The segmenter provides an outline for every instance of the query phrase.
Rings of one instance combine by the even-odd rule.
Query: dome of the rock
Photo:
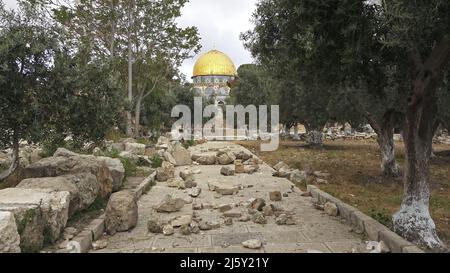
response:
[[[211,50],[200,57],[196,62],[194,66],[193,73],[193,77],[202,76],[208,76],[212,75],[219,76],[236,76],[236,69],[234,64],[232,60],[224,53],[217,50]]]

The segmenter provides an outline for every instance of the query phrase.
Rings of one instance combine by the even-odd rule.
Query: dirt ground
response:
[[[319,148],[306,147],[304,142],[298,141],[282,141],[278,150],[273,152],[260,152],[258,141],[245,141],[237,142],[256,154],[269,164],[273,165],[282,160],[293,168],[325,171],[331,174],[327,184],[317,185],[323,190],[350,204],[376,219],[391,228],[391,216],[399,209],[402,199],[403,187],[401,179],[385,179],[380,176],[380,157],[377,144],[372,140],[341,140],[325,142],[324,146]],[[450,145],[434,145],[434,150],[437,157],[432,159],[431,168],[431,179],[430,183],[431,191],[430,210],[437,227],[440,238],[448,244],[450,240]],[[403,167],[404,159],[404,152],[403,143],[399,142],[396,145],[396,157],[399,164]]]

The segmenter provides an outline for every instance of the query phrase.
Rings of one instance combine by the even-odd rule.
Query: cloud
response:
[[[242,64],[249,63],[253,61],[249,52],[245,50],[243,43],[239,38],[241,32],[245,32],[253,27],[252,23],[250,22],[251,16],[256,7],[256,0],[192,0],[182,9],[182,16],[177,20],[180,26],[186,27],[189,26],[197,26],[201,38],[202,50],[198,55],[184,62],[180,70],[184,74],[190,79],[195,61],[200,55],[214,48],[227,54],[234,62],[237,68]]]

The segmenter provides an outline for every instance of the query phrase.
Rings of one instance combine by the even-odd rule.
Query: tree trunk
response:
[[[404,132],[405,157],[404,182],[404,198],[400,209],[393,217],[394,230],[403,237],[417,244],[431,248],[442,248],[443,244],[437,236],[435,224],[430,215],[429,210],[429,201],[430,195],[429,184],[429,166],[432,147],[432,140],[434,132],[433,127],[436,117],[437,110],[435,94],[431,91],[430,93],[411,99],[406,112],[406,118]]]
[[[323,144],[323,133],[322,131],[323,127],[317,127],[315,128],[307,129],[307,138],[306,140],[308,145],[315,146],[322,146]]]
[[[128,16],[129,24],[127,31],[128,47],[128,100],[131,106],[133,99],[133,91],[132,78],[133,74],[132,72],[133,68],[132,59],[132,43],[131,34],[132,30],[131,29],[133,25],[133,16],[134,0],[132,0],[130,4]],[[132,135],[132,117],[131,110],[127,110],[127,121],[126,132],[127,136],[131,137]]]
[[[297,122],[294,126],[294,134],[293,139],[296,140],[300,140],[299,134],[298,131],[298,125]]]
[[[141,106],[143,97],[143,93],[140,93],[137,99],[135,106],[135,130],[134,134],[136,138],[140,136],[140,120]]]
[[[12,161],[10,167],[6,170],[4,172],[0,173],[0,183],[7,179],[10,176],[14,173],[19,165],[20,161],[19,152],[19,141],[17,137],[15,137],[14,136],[12,150],[13,148]]]
[[[378,139],[377,141],[379,145],[381,157],[381,172],[383,176],[393,177],[397,177],[401,174],[395,158],[395,148],[393,136],[393,129],[391,126],[387,126],[387,128],[381,128],[380,132],[378,132]]]

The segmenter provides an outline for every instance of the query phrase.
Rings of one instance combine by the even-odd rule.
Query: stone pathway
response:
[[[107,248],[90,252],[95,253],[113,252],[132,253],[232,253],[258,252],[275,253],[324,252],[361,252],[365,250],[365,245],[362,236],[351,231],[350,227],[338,217],[332,217],[312,207],[311,198],[301,196],[302,192],[286,179],[271,176],[273,169],[264,163],[258,172],[251,175],[247,174],[238,174],[234,176],[220,176],[221,165],[180,167],[176,168],[176,176],[182,170],[187,168],[192,170],[201,169],[201,174],[195,174],[195,180],[202,191],[199,197],[193,199],[194,203],[226,204],[233,203],[238,204],[253,198],[262,198],[278,207],[293,211],[296,225],[276,225],[274,216],[265,217],[269,221],[264,225],[251,222],[238,222],[235,218],[231,227],[223,224],[224,219],[219,211],[214,209],[205,209],[197,211],[203,220],[217,221],[222,223],[220,228],[184,236],[176,229],[174,235],[168,236],[161,234],[155,234],[147,232],[147,221],[150,216],[151,209],[161,201],[167,194],[187,200],[193,200],[188,194],[188,190],[181,190],[167,187],[165,182],[159,183],[139,199],[139,219],[137,227],[131,231],[101,238],[108,241]],[[208,182],[214,181],[244,186],[237,194],[219,197],[212,191],[208,190]],[[228,147],[233,150],[244,150],[249,153],[246,149],[236,144],[221,142],[209,142],[205,144],[193,147],[193,150],[212,150]],[[192,205],[187,203],[180,211],[168,214],[160,214],[162,219],[171,219],[177,216],[193,214]],[[241,243],[250,239],[258,239],[263,242],[263,247],[256,250],[244,248]],[[268,199],[270,191],[278,191],[289,194],[280,201],[272,202]],[[246,212],[247,210],[243,205],[234,209]]]

